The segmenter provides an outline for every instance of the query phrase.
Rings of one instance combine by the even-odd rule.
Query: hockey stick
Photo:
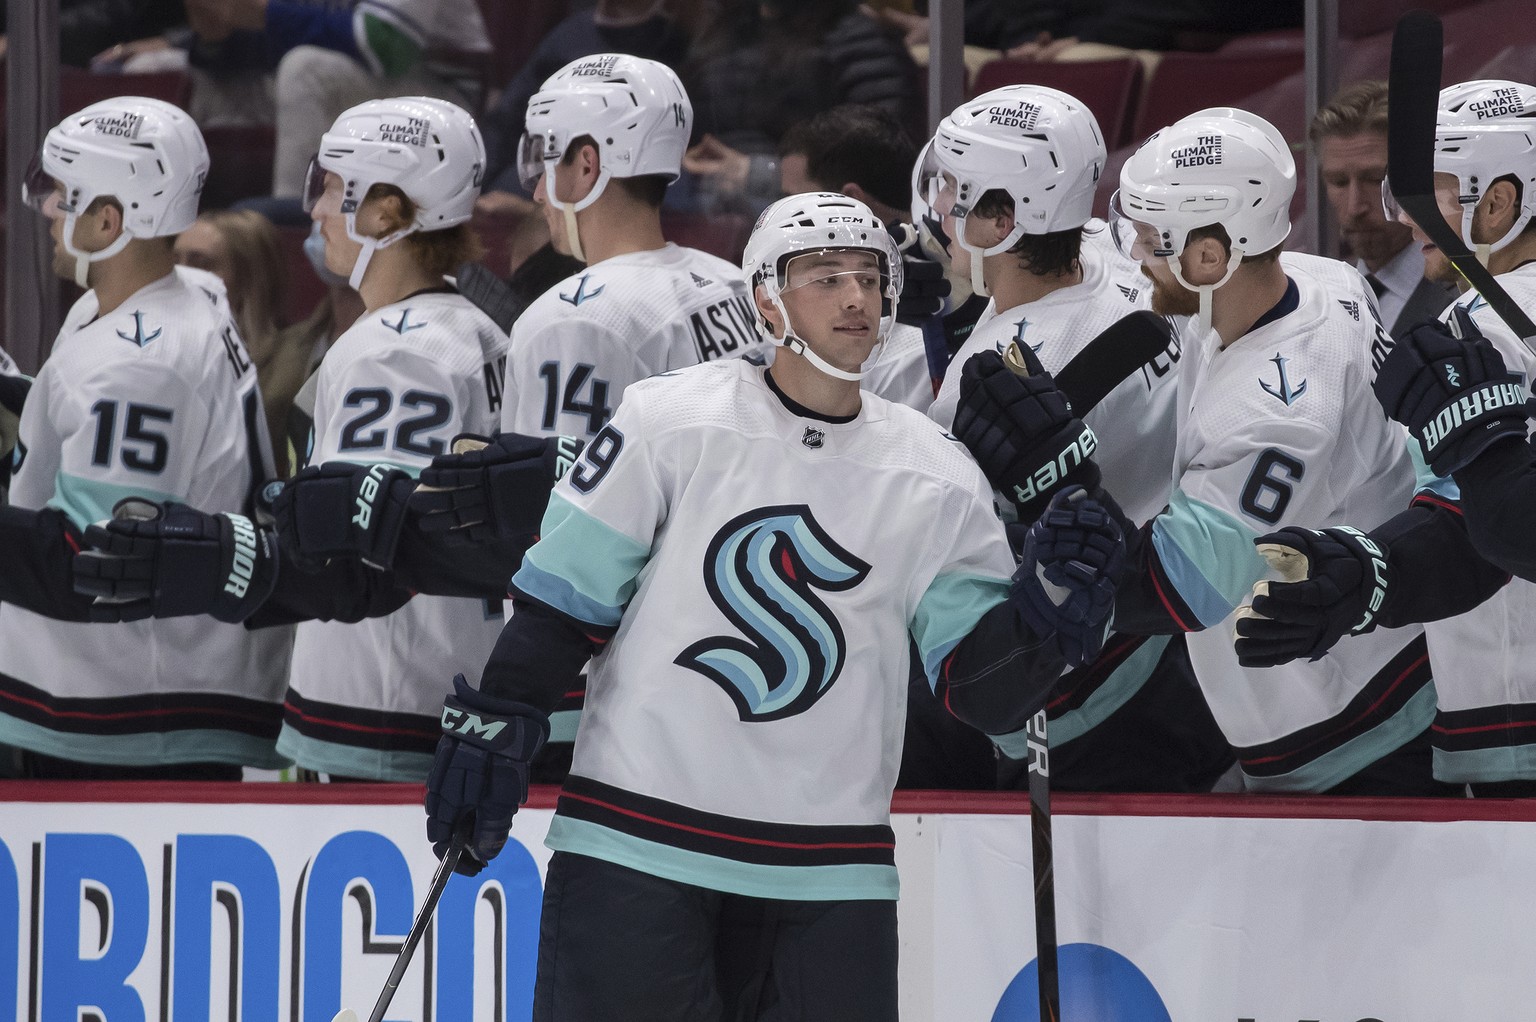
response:
[[[431,919],[448,881],[452,876],[464,850],[469,828],[466,826],[457,831],[441,861],[424,901],[398,954],[390,974],[372,1011],[369,1022],[380,1022],[391,1003],[394,994]],[[351,1008],[344,1008],[333,1017],[332,1022],[357,1022],[357,1015]]]
[[[1054,376],[1057,387],[1067,396],[1077,416],[1084,416],[1125,380],[1168,348],[1172,338],[1172,326],[1166,318],[1146,310],[1138,310],[1120,319],[1097,335]],[[1022,363],[1021,354],[1018,363],[1008,362],[1017,374]]]
[[[479,262],[465,262],[458,270],[455,279],[458,292],[487,315],[504,332],[509,332],[513,323],[526,306],[508,284]]]
[[[1536,325],[1468,248],[1458,232],[1446,222],[1436,200],[1434,186],[1434,150],[1442,61],[1442,26],[1438,17],[1422,11],[1410,11],[1398,20],[1393,37],[1389,79],[1388,178],[1395,201],[1530,351],[1536,352]]]
[[[1028,751],[1028,778],[1037,958],[1037,978],[1040,1022],[1060,1022],[1060,1001],[1049,768],[1048,712],[1044,707],[1032,716],[1025,729]],[[1118,320],[1092,339],[1054,378],[1059,389],[1066,395],[1077,415],[1085,415],[1116,387],[1169,347],[1172,336],[1172,325],[1163,317],[1142,309]],[[1016,340],[1003,353],[1004,364],[1016,375],[1028,376],[1028,361]]]

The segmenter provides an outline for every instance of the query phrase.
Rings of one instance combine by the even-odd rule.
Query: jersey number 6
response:
[[[1305,471],[1304,463],[1274,448],[1267,448],[1259,455],[1241,494],[1240,507],[1246,513],[1272,526],[1280,521],[1291,499],[1293,491],[1292,483],[1300,481]],[[1274,472],[1279,468],[1289,481],[1278,479]]]

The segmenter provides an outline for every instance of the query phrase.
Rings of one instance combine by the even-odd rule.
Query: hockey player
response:
[[[12,358],[0,348],[0,506],[5,503],[10,478],[12,456],[18,436],[19,420],[32,380],[22,373]]]
[[[1002,352],[1015,342],[1028,347],[1047,371],[1058,372],[1102,330],[1151,302],[1148,282],[1112,246],[1083,244],[1086,235],[1107,229],[1090,218],[1095,188],[1105,161],[1105,146],[1093,114],[1071,95],[1041,86],[1015,84],[977,97],[945,117],[924,152],[917,178],[916,193],[941,221],[959,269],[981,268],[981,288],[992,296],[997,314],[976,328],[959,351],[929,414],[945,428],[953,430],[964,362],[980,351]],[[1207,790],[1232,761],[1192,676],[1181,638],[1116,635],[1106,645],[1106,659],[1062,679],[1053,700],[1053,785],[1104,790]],[[1164,355],[1121,383],[1084,418],[1098,438],[1097,462],[1109,487],[1133,523],[1145,523],[1166,506],[1173,473],[1176,338]],[[1002,743],[1004,783],[1020,780],[1010,764],[1027,761],[1026,738],[1019,734]],[[1049,499],[1024,500],[1005,484],[1002,491],[1022,504],[1021,516],[1029,521]]]
[[[1248,112],[1223,108],[1198,112],[1153,135],[1123,166],[1117,200],[1154,287],[1153,309],[1197,317],[1180,366],[1174,490],[1169,506],[1130,542],[1130,568],[1117,596],[1116,627],[1134,632],[1184,631],[1197,676],[1217,721],[1233,747],[1248,789],[1264,791],[1424,794],[1445,792],[1430,776],[1427,731],[1434,712],[1434,693],[1420,629],[1380,629],[1321,661],[1261,670],[1239,666],[1230,640],[1231,616],[1267,567],[1252,545],[1258,533],[1294,522],[1379,524],[1407,502],[1414,474],[1402,435],[1365,396],[1373,365],[1390,345],[1371,314],[1365,283],[1355,270],[1337,261],[1278,253],[1289,231],[1288,208],[1295,184],[1294,163],[1279,131]],[[1020,421],[1050,408],[1044,398],[1020,409]]]
[[[914,411],[861,392],[851,376],[878,341],[881,302],[899,290],[899,253],[864,204],[837,194],[808,194],[783,199],[765,211],[748,244],[743,271],[756,284],[754,314],[782,347],[770,369],[734,359],[672,372],[636,385],[556,491],[540,538],[513,582],[517,606],[476,689],[457,678],[428,792],[429,836],[442,852],[461,820],[475,819],[462,867],[472,872],[501,849],[526,786],[526,764],[547,732],[546,713],[595,650],[590,697],[573,767],[552,826],[534,1010],[535,1019],[762,1017],[763,1010],[803,1019],[896,1019],[896,882],[888,815],[905,703],[903,661],[909,632],[952,709],[988,730],[1011,730],[1037,708],[1065,658],[1088,657],[1102,636],[1120,539],[1110,519],[1089,502],[1063,499],[1033,532],[1018,574],[985,481],[963,449]]]
[[[1527,624],[1536,618],[1536,584],[1523,578],[1505,584],[1508,574],[1480,556],[1486,522],[1518,522],[1524,536],[1527,505],[1511,499],[1510,483],[1529,465],[1524,385],[1536,375],[1536,356],[1474,291],[1452,302],[1439,324],[1419,326],[1400,340],[1377,376],[1375,390],[1388,414],[1406,424],[1431,472],[1422,469],[1412,507],[1366,534],[1353,529],[1286,529],[1259,539],[1310,570],[1308,582],[1271,584],[1255,594],[1252,617],[1239,622],[1237,650],[1246,662],[1265,664],[1321,655],[1347,634],[1363,634],[1383,625],[1424,622],[1439,702],[1432,734],[1436,777],[1484,795],[1536,795],[1536,741],[1532,737],[1536,688],[1531,671],[1536,645]],[[1536,150],[1526,124],[1536,112],[1536,89],[1512,81],[1473,81],[1444,89],[1440,98],[1435,143],[1435,187],[1441,213],[1517,302],[1536,310]],[[1444,254],[1413,224],[1431,279],[1453,282],[1459,276]],[[1479,408],[1477,415],[1441,417],[1446,408]]]
[[[209,160],[201,134],[187,113],[159,100],[123,96],[92,105],[51,129],[27,181],[27,201],[51,220],[55,272],[89,289],[72,308],[21,412],[10,506],[0,509],[0,741],[25,749],[24,770],[34,777],[142,777],[239,779],[242,764],[269,767],[282,763],[274,748],[291,636],[282,630],[253,634],[235,626],[189,621],[131,621],[89,625],[90,603],[71,592],[71,555],[88,523],[109,517],[118,498],[138,494],[221,509],[242,537],[254,537],[248,518],[255,493],[273,472],[256,377],[216,277],[174,265],[172,238],[193,222]]]

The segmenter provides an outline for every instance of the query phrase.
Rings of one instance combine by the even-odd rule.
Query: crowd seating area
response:
[[[1081,98],[1097,116],[1112,152],[1099,188],[1096,213],[1104,215],[1123,161],[1149,133],[1197,109],[1218,105],[1243,106],[1274,122],[1299,152],[1305,142],[1305,38],[1299,29],[1236,37],[1210,52],[1144,53],[1090,61],[1027,62],[1000,57],[983,65],[967,82],[968,96],[1020,81],[1053,86]],[[1445,21],[1444,77],[1447,82],[1490,77],[1536,79],[1536,39],[1525,0],[1354,0],[1339,6],[1338,82],[1386,76],[1393,23],[1408,7],[1435,9]],[[273,128],[258,126],[210,127],[204,132],[213,162],[202,205],[211,210],[271,191]],[[489,83],[505,82],[531,53],[541,36],[567,12],[568,0],[480,0],[495,58],[482,72]],[[63,68],[59,76],[60,110],[77,110],[101,98],[128,93],[152,96],[185,105],[193,88],[189,76],[177,71],[122,75]],[[736,260],[752,224],[744,217],[667,214],[666,227],[672,240]],[[316,302],[323,288],[299,254],[303,229],[282,228],[286,248],[294,254],[287,316],[300,319]],[[486,265],[503,276],[507,273],[508,225],[488,219],[476,222],[487,245]],[[1293,217],[1303,217],[1308,202],[1303,181],[1293,204]]]

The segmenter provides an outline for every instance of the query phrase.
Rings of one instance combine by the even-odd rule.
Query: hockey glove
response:
[[[1398,341],[1384,361],[1372,386],[1387,415],[1407,426],[1433,471],[1444,478],[1473,461],[1486,447],[1507,436],[1526,437],[1527,394],[1522,383],[1510,374],[1498,350],[1484,337],[1464,308],[1456,307],[1451,328],[1439,323],[1422,323]]]
[[[915,245],[903,252],[903,283],[896,307],[896,320],[905,323],[918,323],[943,311],[944,301],[951,293],[952,287],[941,264],[924,256]]]
[[[389,570],[405,518],[407,501],[416,482],[405,472],[388,464],[360,465],[341,461],[306,467],[290,479],[273,501],[273,511],[285,556],[303,570],[317,573],[331,558],[354,557],[380,571]]]
[[[1016,376],[997,352],[985,351],[971,357],[963,366],[953,434],[964,443],[994,486],[1018,504],[1020,521],[1029,521],[1038,516],[1054,493],[1071,484],[1093,491],[1100,485],[1100,472],[1092,457],[1097,445],[1094,432],[1073,414],[1070,403],[1026,346],[1021,348],[1030,367],[1028,376]]]
[[[508,838],[513,815],[528,797],[528,765],[550,734],[547,715],[526,704],[495,698],[474,689],[460,673],[453,678],[454,693],[446,698],[441,719],[443,730],[426,787],[427,836],[440,858],[448,850],[456,830],[467,817],[474,821],[466,848],[470,854],[461,858],[456,872],[472,876],[500,852]]]
[[[241,514],[208,514],[179,503],[156,504],[135,497],[118,501],[111,520],[88,527],[83,537],[88,546],[73,558],[74,586],[77,593],[97,598],[90,611],[93,621],[116,622],[207,614],[225,623],[239,623],[255,612],[275,587],[279,563],[275,538]]]
[[[1090,663],[1098,656],[1111,624],[1116,589],[1125,561],[1124,535],[1114,518],[1077,486],[1059,492],[1027,534],[1011,594],[1027,624],[1042,637],[1054,635],[1067,665],[1075,667]]]
[[[440,533],[451,542],[478,544],[497,538],[515,538],[538,532],[552,487],[575,462],[586,442],[571,436],[533,437],[501,432],[491,439],[463,433],[455,438],[452,454],[440,455],[420,475],[420,486],[410,499],[410,511],[422,533]]]
[[[1354,528],[1336,527],[1319,531],[1288,527],[1255,540],[1261,554],[1287,581],[1280,582],[1259,581],[1254,588],[1250,606],[1240,607],[1235,624],[1235,647],[1242,667],[1267,667],[1287,663],[1298,658],[1319,659],[1346,634],[1363,634],[1374,629],[1389,592],[1391,580],[1386,548]]]

